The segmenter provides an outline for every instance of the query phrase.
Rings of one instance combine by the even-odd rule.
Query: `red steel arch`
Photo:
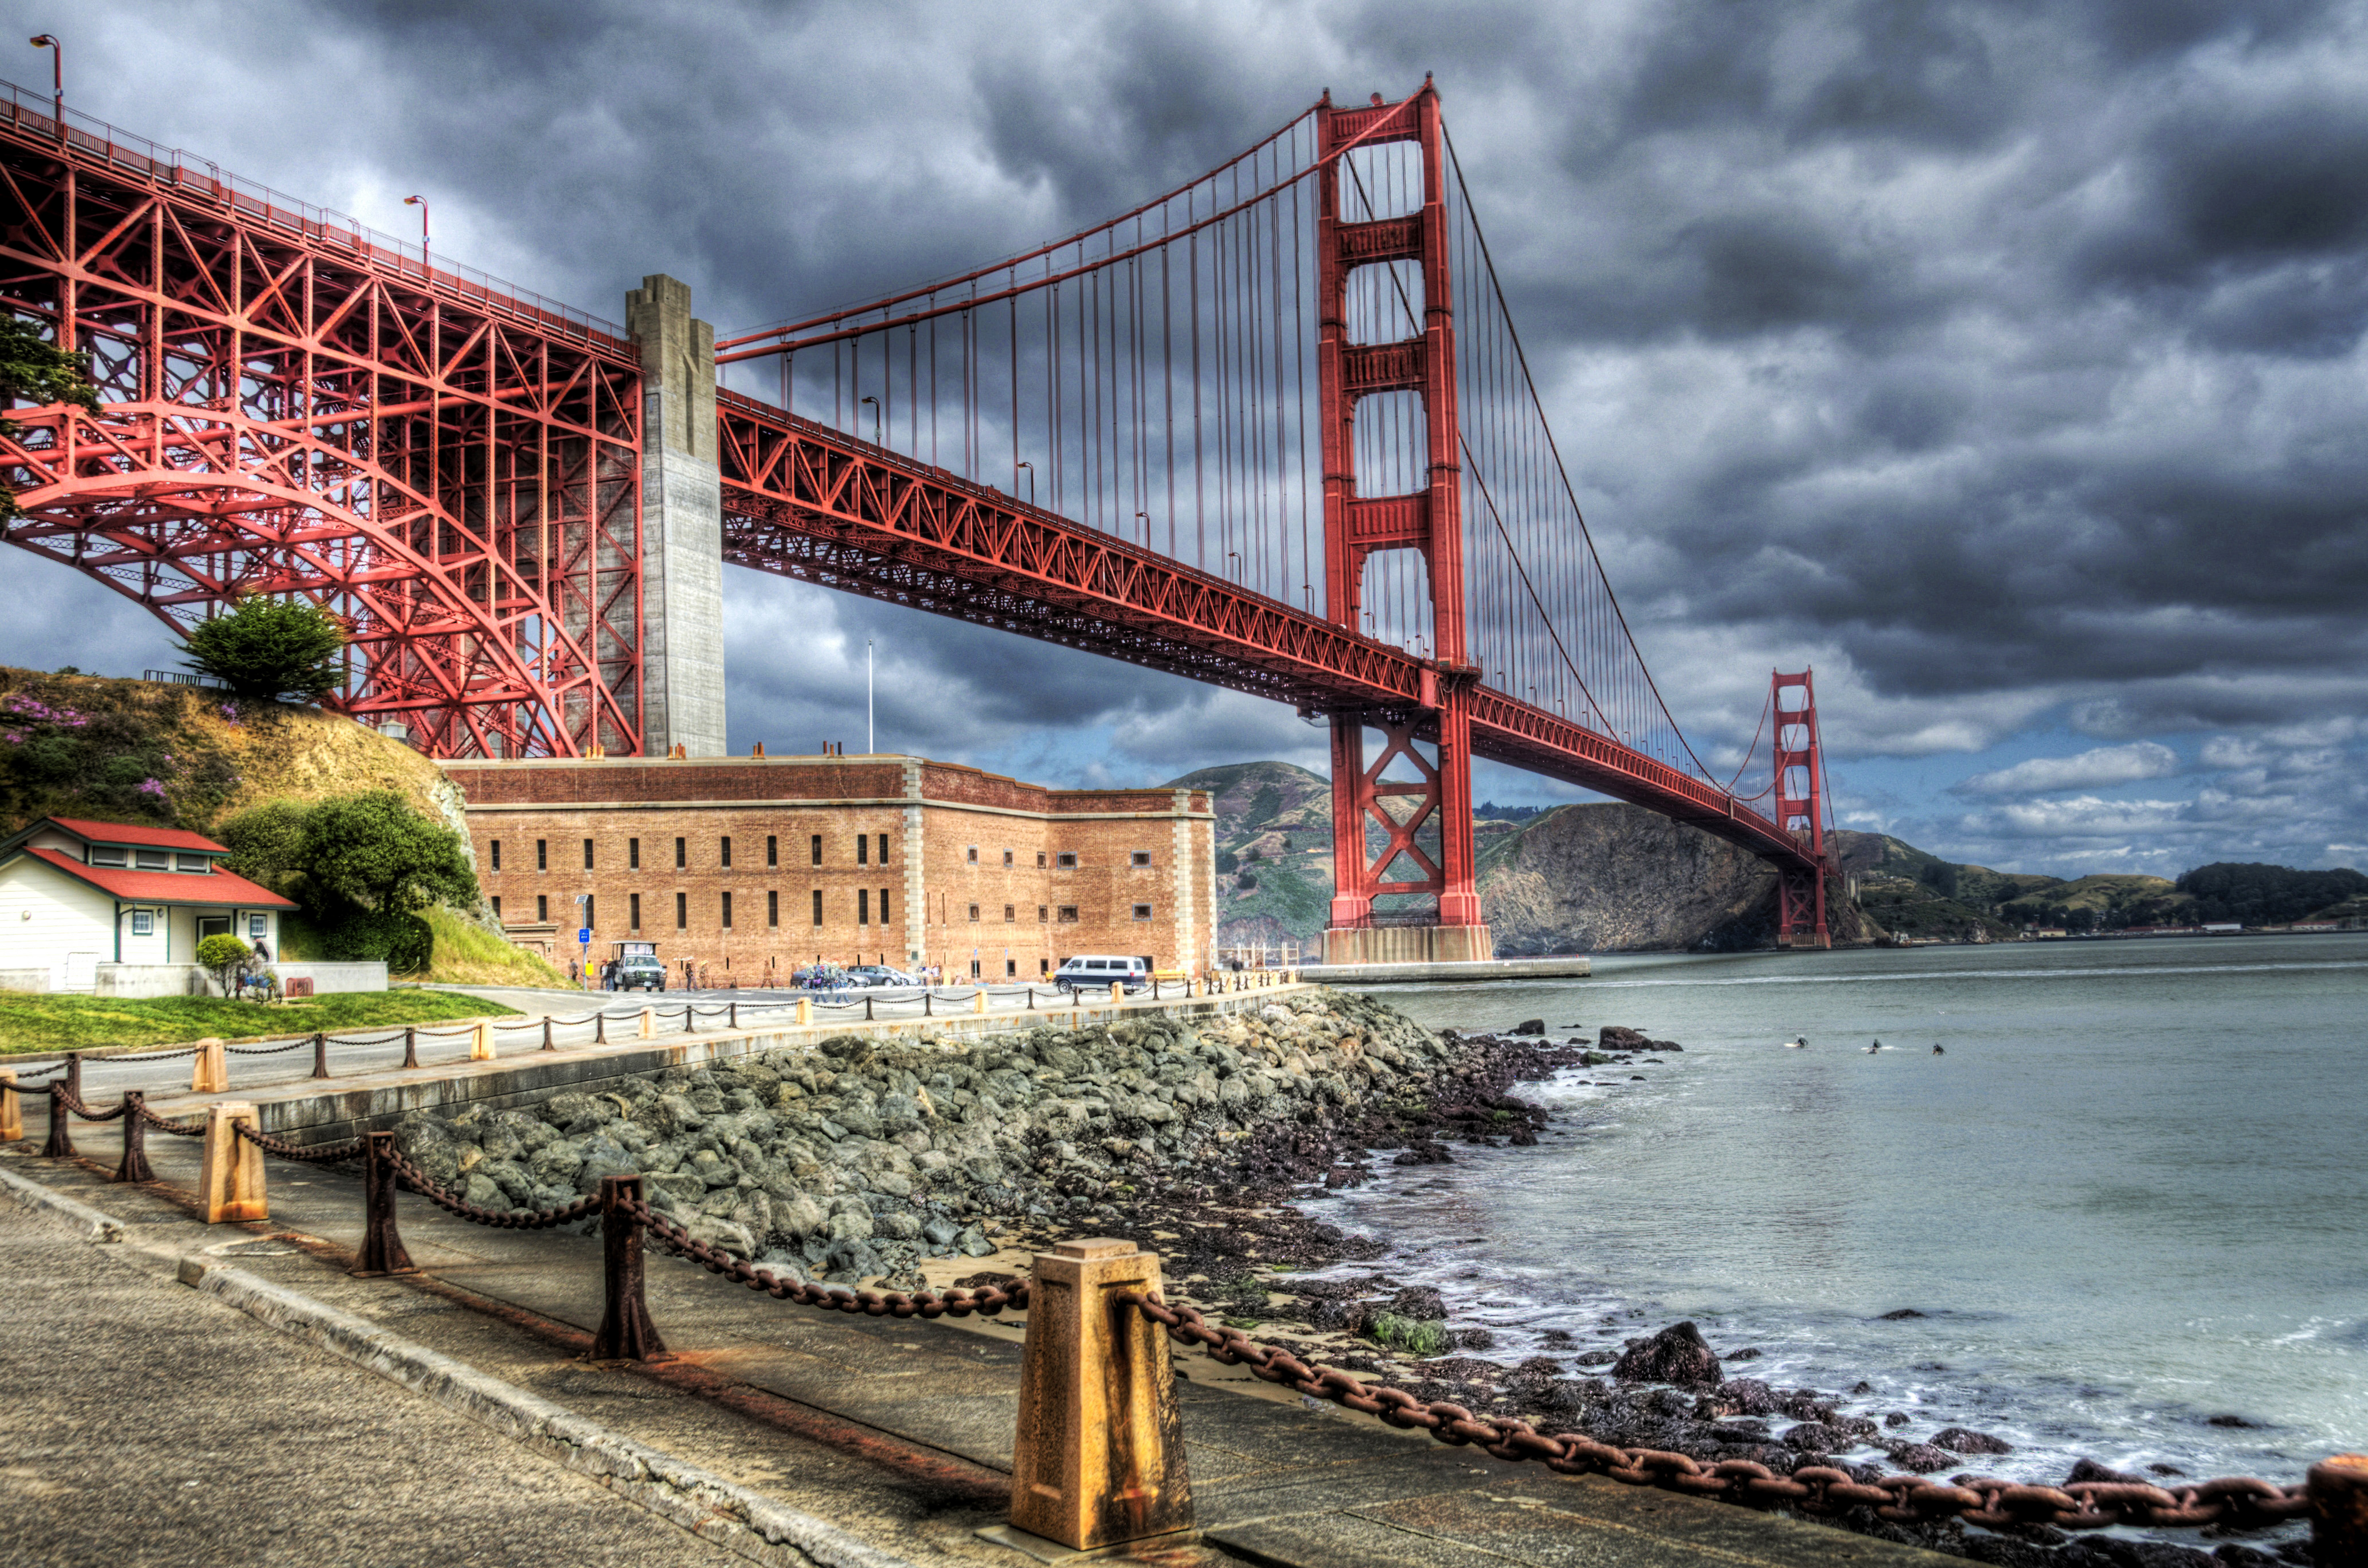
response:
[[[12,97],[0,103],[0,303],[88,355],[104,411],[20,410],[25,434],[0,448],[0,475],[27,511],[0,539],[93,574],[179,627],[246,592],[296,593],[330,606],[354,627],[352,676],[331,704],[359,717],[401,719],[432,756],[579,755],[595,745],[629,753],[641,747],[640,360],[620,330],[461,269],[430,269],[416,250],[143,140]]]

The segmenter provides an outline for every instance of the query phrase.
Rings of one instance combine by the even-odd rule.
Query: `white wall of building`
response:
[[[51,990],[90,989],[96,984],[96,965],[114,960],[113,920],[116,902],[110,895],[66,876],[29,857],[21,857],[0,869],[0,969],[42,968],[51,971]]]

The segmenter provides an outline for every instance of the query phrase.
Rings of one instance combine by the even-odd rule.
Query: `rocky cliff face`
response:
[[[1541,816],[1485,855],[1480,883],[1484,907],[1499,955],[1510,956],[1633,949],[1726,949],[1768,945],[1774,936],[1774,869],[1730,844],[1635,806],[1605,803],[1560,807]]]

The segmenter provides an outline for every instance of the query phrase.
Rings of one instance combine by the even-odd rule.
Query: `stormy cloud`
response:
[[[648,271],[682,276],[720,329],[745,329],[1010,253],[1107,215],[1223,160],[1315,98],[1406,93],[1430,71],[1574,482],[1646,660],[1704,758],[1731,768],[1752,736],[1769,668],[1815,665],[1845,825],[1884,828],[1941,852],[2033,869],[2167,869],[2224,857],[2340,864],[2368,841],[2362,597],[2368,590],[2368,6],[2144,0],[1419,6],[1406,4],[973,6],[826,3],[133,5],[93,0],[73,20],[71,96],[83,109],[394,231],[405,194],[434,197],[439,250],[604,314]],[[880,743],[1062,778],[1133,780],[1257,754],[1322,764],[1320,738],[1288,711],[1142,671],[736,570],[727,574],[734,746],[861,739],[864,641],[876,644]],[[23,562],[0,584],[0,657],[130,672],[174,655],[143,613],[63,568]],[[1492,776],[1483,794],[1561,798],[1554,787]]]

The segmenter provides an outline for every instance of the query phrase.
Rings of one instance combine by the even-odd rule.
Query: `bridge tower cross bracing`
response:
[[[1326,961],[1464,960],[1494,956],[1477,893],[1471,788],[1472,707],[1481,671],[1467,657],[1453,303],[1439,96],[1430,82],[1401,102],[1345,109],[1326,99],[1317,108],[1318,408],[1322,426],[1326,616],[1335,625],[1358,630],[1366,560],[1382,551],[1413,548],[1424,557],[1431,608],[1429,651],[1414,710],[1338,709],[1331,713],[1335,887],[1326,940]],[[1410,494],[1370,497],[1359,494],[1357,418],[1362,400],[1395,392],[1418,397],[1428,457],[1421,488]],[[1352,222],[1343,216],[1347,153],[1409,142],[1419,151],[1421,207],[1412,213]],[[1354,272],[1405,262],[1419,269],[1422,304],[1417,335],[1396,343],[1349,342],[1349,295]],[[1435,926],[1375,928],[1373,899],[1383,894],[1430,894],[1438,900]],[[1365,730],[1379,727],[1388,739],[1378,761],[1365,762]],[[1440,852],[1435,862],[1416,844],[1417,834],[1435,823]],[[1401,757],[1415,768],[1417,781],[1388,783],[1383,776]],[[1435,732],[1435,764],[1414,748],[1417,730]],[[1403,858],[1420,874],[1393,873]]]
[[[1826,886],[1828,875],[1821,744],[1811,670],[1794,674],[1771,674],[1774,793],[1777,826],[1793,836],[1811,858],[1812,865],[1779,864],[1779,947],[1831,948],[1827,918]]]

